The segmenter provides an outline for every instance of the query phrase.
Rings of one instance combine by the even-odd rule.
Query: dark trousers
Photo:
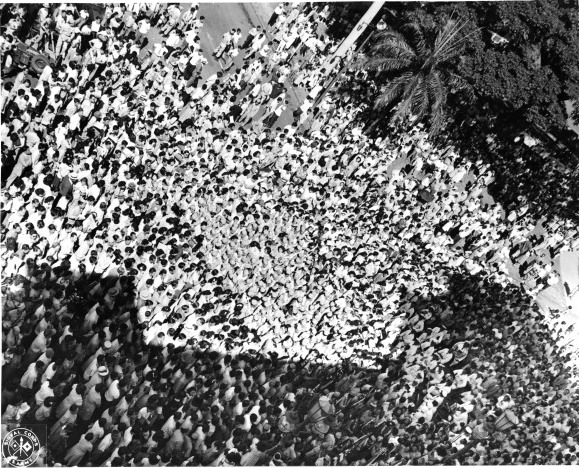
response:
[[[271,113],[264,121],[264,125],[268,127],[269,128],[277,121],[278,117],[279,116],[275,113]]]
[[[269,26],[273,26],[275,23],[278,17],[278,14],[274,12],[270,18],[269,22],[268,23]]]
[[[242,49],[246,49],[252,42],[255,37],[256,36],[250,35],[248,35],[245,41],[241,47]]]

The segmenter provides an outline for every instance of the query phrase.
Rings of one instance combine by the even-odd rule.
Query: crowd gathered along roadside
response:
[[[29,422],[48,426],[47,462],[69,465],[141,466],[164,465],[435,464],[458,459],[462,464],[577,463],[578,402],[575,370],[558,338],[566,329],[551,330],[532,300],[542,288],[559,281],[552,262],[559,250],[578,240],[573,226],[554,220],[542,238],[536,236],[522,206],[506,212],[485,194],[495,175],[483,161],[466,161],[451,148],[435,148],[421,129],[377,139],[366,137],[357,118],[369,105],[353,98],[357,91],[329,93],[314,106],[330,73],[325,67],[333,45],[317,33],[327,11],[314,5],[278,5],[265,32],[256,27],[244,36],[236,29],[226,33],[214,53],[225,69],[202,80],[200,71],[208,61],[198,43],[203,21],[197,7],[137,4],[108,7],[100,21],[68,4],[38,11],[38,28],[26,39],[39,48],[55,46],[59,60],[36,76],[27,68],[4,80],[2,89],[3,197],[2,213],[3,323],[2,422],[6,429]],[[9,6],[14,17],[2,35],[2,64],[13,60],[20,6]],[[524,288],[514,284],[507,268],[510,261],[533,271]],[[289,85],[305,89],[308,97],[297,109],[290,109],[287,94]],[[145,54],[151,23],[168,37]],[[496,431],[496,423],[512,411],[520,423],[508,432]],[[276,121],[290,112],[292,124],[276,128]],[[532,250],[548,247],[550,257],[539,259]],[[51,41],[50,24],[56,24],[57,40]]]

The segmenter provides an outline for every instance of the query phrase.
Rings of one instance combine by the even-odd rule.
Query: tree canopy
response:
[[[435,134],[443,127],[444,111],[448,92],[465,86],[464,80],[453,72],[455,60],[461,49],[461,31],[466,24],[449,19],[433,41],[427,41],[423,29],[413,23],[405,24],[401,29],[404,34],[391,30],[379,34],[367,57],[360,62],[359,66],[373,72],[382,86],[375,102],[376,108],[387,108],[394,104],[398,104],[392,115],[393,123],[401,122],[413,116],[420,122],[428,116],[431,133]]]
[[[535,0],[531,2],[465,2],[449,4],[432,3],[426,4],[403,4],[391,6],[397,12],[395,21],[401,24],[411,21],[430,30],[434,24],[441,28],[451,16],[459,16],[470,23],[464,32],[470,34],[462,54],[459,73],[472,87],[480,104],[487,104],[495,114],[507,113],[513,126],[523,129],[530,123],[550,131],[566,129],[568,116],[564,101],[571,100],[579,104],[579,37],[576,7],[571,3],[564,3],[553,0]]]
[[[493,197],[506,207],[525,201],[531,214],[539,218],[547,213],[577,220],[575,194],[563,188],[576,185],[562,180],[578,178],[569,169],[576,165],[578,139],[575,133],[568,129],[569,118],[579,124],[579,13],[574,5],[553,0],[538,0],[530,2],[389,3],[383,7],[380,15],[392,30],[398,32],[414,48],[415,38],[406,25],[411,24],[423,34],[421,40],[431,46],[451,18],[467,24],[461,32],[466,37],[455,57],[444,65],[445,70],[461,77],[468,86],[447,86],[445,107],[448,128],[436,138],[443,144],[450,143],[469,159],[486,161],[498,176],[491,190]],[[381,75],[374,75],[375,83],[366,86],[370,94],[388,89],[388,80],[395,85],[401,69],[384,69]],[[371,47],[361,50],[364,60],[379,62],[380,50]],[[551,187],[552,198],[537,195],[536,183],[539,179],[543,185]],[[523,133],[539,137],[537,146],[531,148],[521,143]],[[391,105],[382,115],[392,117],[396,111]],[[371,132],[382,120],[378,119],[366,129]],[[370,110],[367,117],[374,120],[375,110]],[[559,141],[554,141],[545,131],[556,136]],[[552,164],[545,164],[545,154]],[[351,22],[360,16],[350,15]],[[375,35],[371,43],[378,42]]]

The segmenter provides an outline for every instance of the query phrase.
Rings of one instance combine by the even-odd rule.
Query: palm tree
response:
[[[378,82],[384,82],[375,101],[375,109],[383,109],[397,103],[392,119],[392,123],[401,123],[414,116],[416,124],[428,118],[431,135],[438,133],[443,126],[448,92],[463,89],[471,91],[465,80],[453,72],[455,62],[460,53],[463,43],[470,34],[464,36],[464,30],[468,22],[458,22],[450,18],[430,45],[421,27],[412,23],[404,25],[401,29],[404,34],[390,30],[378,34],[375,45],[371,47],[368,57],[360,60],[358,67],[374,72]]]

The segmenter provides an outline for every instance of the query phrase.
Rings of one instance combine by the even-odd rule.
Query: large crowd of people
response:
[[[62,466],[191,466],[427,464],[577,464],[579,420],[577,369],[561,340],[567,329],[553,325],[533,301],[542,289],[560,280],[553,263],[560,249],[578,246],[577,225],[555,219],[541,223],[541,235],[521,204],[503,209],[486,192],[495,175],[486,162],[466,160],[451,147],[436,147],[421,127],[370,138],[359,118],[371,105],[356,96],[366,72],[351,69],[352,84],[323,93],[324,85],[339,71],[330,58],[337,45],[323,34],[327,8],[313,4],[279,4],[265,25],[226,31],[215,50],[202,50],[200,35],[205,22],[198,5],[134,3],[108,6],[100,18],[69,3],[41,6],[30,29],[22,6],[6,5],[0,46],[2,65],[12,70],[2,80],[2,398],[2,429],[29,424],[47,425],[47,444],[39,461]],[[21,41],[56,58],[38,72],[18,62]],[[299,105],[291,105],[295,89],[307,96]],[[513,265],[525,279],[521,286],[512,280]],[[210,63],[220,63],[220,71],[206,73]],[[501,432],[506,417],[514,426]],[[164,38],[155,43],[151,27]]]

